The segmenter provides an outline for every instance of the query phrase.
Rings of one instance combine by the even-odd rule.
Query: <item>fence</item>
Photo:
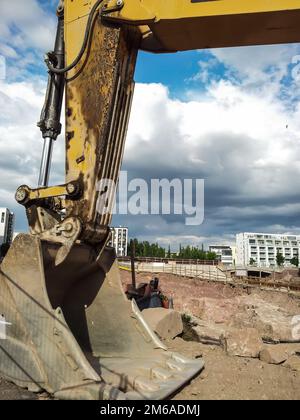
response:
[[[178,265],[177,260],[172,263],[168,259],[168,263],[163,263],[161,258],[159,262],[147,262],[138,258],[135,262],[135,268],[137,273],[142,272],[152,273],[153,275],[162,273],[175,275],[180,277],[195,278],[212,282],[218,282],[225,283],[232,286],[247,287],[255,287],[264,290],[273,290],[285,292],[300,292],[300,283],[286,283],[277,281],[271,276],[267,278],[260,277],[240,276],[231,276],[231,271],[222,270],[221,266],[215,265],[202,265],[204,264],[195,265],[194,260],[192,264],[184,264],[182,259]],[[130,259],[120,259],[120,268],[130,271]]]
[[[181,264],[188,265],[200,265],[217,266],[220,262],[217,260],[210,260],[188,259],[182,259],[168,258],[146,257],[135,257],[135,261],[137,262],[152,263],[159,263],[170,264],[183,265]],[[131,258],[129,257],[118,257],[119,262],[130,262]]]
[[[215,264],[205,264],[207,265],[200,264],[196,265],[194,261],[190,264],[184,264],[184,260],[182,260],[178,263],[174,261],[172,262],[168,261],[168,263],[160,262],[151,262],[143,260],[137,259],[135,261],[135,266],[136,272],[147,272],[155,274],[164,273],[169,274],[173,274],[181,277],[200,278],[204,280],[213,281],[227,281],[227,276],[225,272],[219,267]],[[130,260],[121,259],[119,261],[121,268],[130,269]]]

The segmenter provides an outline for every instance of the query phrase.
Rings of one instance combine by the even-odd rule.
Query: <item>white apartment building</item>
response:
[[[285,259],[284,266],[288,267],[292,265],[290,262],[292,258],[299,258],[300,250],[300,236],[292,235],[271,234],[257,233],[241,233],[236,235],[237,259],[237,265],[241,266],[255,265],[261,267],[275,267],[277,264],[276,258],[277,254],[281,254]]]
[[[126,227],[115,227],[111,229],[112,233],[112,238],[110,242],[109,241],[109,245],[115,248],[117,256],[119,257],[123,256],[127,256],[128,236],[128,228]]]
[[[4,243],[11,243],[13,239],[14,225],[15,218],[14,213],[10,212],[11,211],[7,208],[0,208],[0,246]]]
[[[211,245],[213,246],[209,246],[209,251],[215,253],[217,256],[220,262],[225,265],[234,265],[235,263],[234,257],[235,253],[235,247],[218,245]]]

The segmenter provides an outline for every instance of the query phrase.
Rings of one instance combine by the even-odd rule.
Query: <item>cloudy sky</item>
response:
[[[242,231],[289,232],[300,233],[300,65],[300,47],[296,45],[280,45],[190,52],[160,56],[140,53],[135,78],[137,83],[123,166],[131,178],[189,178],[205,180],[205,220],[201,226],[185,226],[183,217],[175,216],[115,216],[114,224],[128,225],[131,235],[177,249],[179,244],[204,244],[234,242],[235,234]],[[16,230],[26,231],[25,210],[14,202],[14,192],[20,184],[36,185],[42,145],[39,130],[36,126],[43,101],[46,82],[46,73],[43,62],[43,53],[52,48],[56,22],[55,13],[56,0],[12,0],[0,2],[0,50],[2,69],[0,76],[0,206],[7,206],[17,213]],[[56,142],[51,180],[52,184],[64,182],[64,154],[63,137]],[[3,56],[6,62],[6,78],[3,73]]]

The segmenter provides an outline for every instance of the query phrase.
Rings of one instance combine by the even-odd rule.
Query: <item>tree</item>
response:
[[[282,266],[284,264],[285,260],[285,259],[281,253],[279,252],[278,252],[276,257],[276,261],[278,266]]]
[[[171,251],[170,244],[168,248],[167,258],[171,258]]]
[[[176,257],[179,259],[203,260],[215,260],[217,259],[217,255],[215,253],[207,251],[204,251],[203,246],[201,248],[190,246],[183,247],[180,245],[179,251],[179,255]]]
[[[217,256],[216,253],[212,252],[207,252],[206,254],[206,258],[203,259],[205,259],[212,260],[210,261],[217,260]]]
[[[297,257],[293,257],[290,261],[291,264],[297,267],[299,267],[299,258]]]
[[[151,244],[147,241],[139,242],[136,238],[130,240],[128,246],[128,255],[131,255],[132,245],[135,244],[135,257],[143,257],[170,258],[174,257],[178,259],[197,260],[217,260],[217,256],[215,253],[204,250],[204,246],[202,244],[201,248],[188,245],[184,248],[180,243],[179,250],[179,255],[172,255],[170,244],[167,250],[156,243]]]
[[[131,255],[132,248],[133,242],[135,245],[135,256],[138,257],[153,257],[164,258],[166,253],[165,249],[161,247],[156,243],[157,244],[151,244],[147,241],[139,242],[136,238],[130,240],[128,246],[128,255]]]

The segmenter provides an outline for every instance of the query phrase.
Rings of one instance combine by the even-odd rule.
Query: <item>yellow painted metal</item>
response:
[[[44,188],[34,189],[36,190],[30,190],[29,195],[29,200],[35,200],[47,198],[52,197],[56,197],[68,195],[65,184],[61,186],[56,186]]]
[[[91,139],[93,135],[88,128],[83,114],[81,108],[79,96],[75,87],[73,88],[72,78],[78,73],[86,57],[86,54],[79,64],[72,71],[68,72],[68,79],[66,93],[66,150],[66,182],[78,180],[81,174],[87,174],[90,170],[95,168],[96,162],[96,140]],[[65,23],[66,65],[72,63],[79,51],[83,42],[85,32],[89,13],[96,1],[77,0],[76,2],[70,1],[65,2]],[[105,86],[95,86],[95,89],[105,89]],[[74,141],[67,138],[74,135]],[[89,142],[86,142],[87,137],[91,137]],[[92,178],[96,174],[91,174]]]
[[[300,0],[208,0],[207,1],[199,0],[124,0],[124,7],[119,11],[113,13],[114,16],[126,21],[151,21],[155,15],[156,21],[164,19],[176,19],[193,18],[212,16],[218,16],[257,13],[261,13],[292,10],[300,10]],[[111,0],[108,4],[109,7],[115,4],[116,0]]]
[[[71,23],[71,22],[81,18],[88,15],[91,9],[95,3],[97,1],[93,0],[68,0],[66,1],[65,2],[65,23]],[[72,4],[69,3],[74,3]]]
[[[97,208],[99,196],[99,181],[107,179],[117,184],[124,149],[124,145],[134,84],[133,79],[137,50],[139,43],[139,32],[137,28],[119,27],[103,24],[98,13],[94,19],[90,34],[90,44],[86,54],[75,68],[68,73],[66,87],[66,183],[77,181],[81,188],[82,196],[77,200],[68,200],[67,205],[67,216],[80,217],[83,224],[82,238],[98,242],[101,236],[106,237],[107,229],[111,219],[111,214],[100,214]],[[65,30],[66,62],[67,66],[74,61],[82,45],[86,29],[88,14],[97,1],[81,2],[66,1],[65,5],[66,21]]]
[[[105,18],[107,19],[133,25],[148,25],[152,33],[141,27],[144,39],[139,48],[154,52],[170,52],[196,49],[250,45],[300,42],[300,4],[299,0],[209,0],[205,1],[189,0],[124,0],[124,5],[121,10],[111,13]],[[108,7],[114,4],[116,0],[110,0]]]
[[[89,13],[91,9],[96,1],[94,0],[90,1],[82,0],[78,0],[75,2],[68,0],[65,3],[65,40],[67,44],[66,48],[65,53],[66,64],[68,65],[74,60],[78,53],[81,47],[83,40],[86,28]],[[68,73],[69,78],[76,73],[76,69]]]
[[[119,269],[123,271],[126,271],[131,272],[132,271],[131,268],[125,266],[119,265]]]

